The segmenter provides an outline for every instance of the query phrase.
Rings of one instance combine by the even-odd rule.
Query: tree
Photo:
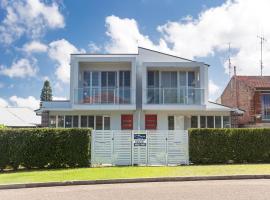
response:
[[[40,99],[41,103],[43,101],[52,101],[52,90],[50,84],[50,83],[47,79],[44,83],[41,93]]]

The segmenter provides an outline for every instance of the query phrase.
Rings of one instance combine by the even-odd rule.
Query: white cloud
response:
[[[221,88],[211,80],[209,80],[209,96],[210,100],[214,100],[219,96],[219,92],[222,90],[220,90]]]
[[[157,27],[160,37],[158,43],[154,43],[148,36],[141,33],[137,22],[133,19],[121,18],[114,16],[110,16],[106,18],[107,35],[110,37],[110,41],[105,45],[105,49],[109,52],[137,52],[137,45],[141,46],[156,49],[188,58],[206,57],[221,52],[226,53],[229,41],[235,53],[232,57],[232,64],[237,66],[237,73],[244,75],[258,75],[260,71],[259,65],[260,53],[259,42],[257,35],[263,33],[266,39],[270,40],[270,28],[269,24],[270,14],[269,10],[270,4],[270,0],[229,0],[219,6],[205,9],[196,17],[185,16],[179,21],[170,21]],[[264,49],[264,64],[265,62],[264,74],[270,74],[270,67],[266,67],[270,64],[270,42],[266,42]],[[228,73],[227,66],[224,62],[225,73]]]
[[[29,43],[27,43],[23,46],[22,50],[28,53],[35,53],[42,52],[46,52],[48,47],[47,46],[47,45],[42,43],[38,41],[33,41]]]
[[[83,49],[81,50],[78,49],[72,44],[68,41],[64,39],[62,39],[60,40],[54,41],[49,44],[48,54],[51,59],[57,62],[57,66],[56,73],[57,78],[64,83],[68,83],[69,82],[70,72],[70,54],[72,53],[76,53],[85,52]]]
[[[11,103],[15,106],[22,107],[27,107],[33,109],[38,109],[39,107],[40,101],[34,97],[33,96],[29,96],[25,98],[21,97],[19,97],[15,95],[16,96],[11,96],[9,99]]]
[[[1,98],[0,99],[0,107],[7,107],[9,105],[7,101],[5,99]]]
[[[158,28],[164,36],[166,41],[172,45],[172,50],[187,57],[205,57],[218,51],[226,49],[228,42],[232,42],[232,48],[234,48],[237,53],[232,58],[233,65],[237,66],[239,74],[250,75],[259,74],[259,42],[256,36],[262,32],[268,38],[270,38],[270,27],[268,26],[270,15],[269,9],[270,5],[270,1],[266,0],[260,0],[256,1],[252,0],[236,0],[232,1],[228,1],[222,5],[217,7],[208,9],[202,12],[197,19],[193,19],[187,22],[170,22]],[[268,44],[265,50],[265,63],[270,63],[270,47]],[[265,72],[269,74],[270,72],[270,68],[265,68]],[[227,64],[223,66],[227,69]]]
[[[93,42],[90,42],[88,45],[88,47],[90,51],[90,53],[96,53],[101,51],[102,47],[99,46]]]
[[[0,74],[6,75],[7,76],[11,78],[16,77],[23,78],[27,77],[31,77],[35,76],[38,70],[38,69],[36,66],[36,60],[33,60],[31,61],[27,59],[24,58],[13,62],[11,66],[10,67],[0,66]]]
[[[59,12],[59,5],[55,2],[48,4],[40,0],[14,0],[12,1],[2,1],[1,4],[2,9],[6,11],[6,15],[0,24],[0,42],[7,44],[9,44],[13,42],[22,36],[25,35],[31,38],[37,38],[45,33],[47,29],[64,28],[65,24],[63,15]]]
[[[136,20],[127,18],[122,19],[116,16],[112,15],[113,16],[108,16],[106,19],[106,24],[107,30],[106,34],[110,37],[110,41],[109,43],[105,45],[105,50],[111,53],[137,53],[137,46],[141,46],[153,49],[158,49],[166,52],[170,52],[169,47],[168,49],[167,45],[163,39],[160,39],[158,44],[155,45],[150,39],[149,36],[141,34],[137,23]]]

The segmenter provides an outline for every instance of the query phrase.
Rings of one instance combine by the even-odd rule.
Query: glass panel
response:
[[[158,104],[160,101],[160,93],[163,90],[159,89],[159,72],[157,71],[148,71],[148,81],[147,98],[147,103],[152,104]]]
[[[214,128],[214,116],[207,116],[207,128]]]
[[[58,127],[64,127],[64,116],[58,116]]]
[[[174,130],[174,126],[175,128],[174,123],[174,116],[168,116],[168,129],[170,130]]]
[[[99,85],[99,73],[97,72],[92,72],[92,87],[98,87]]]
[[[185,86],[186,86],[186,72],[180,72],[179,75],[179,79],[180,87]]]
[[[78,127],[78,116],[73,116],[73,126],[74,128]]]
[[[125,71],[124,82],[124,86],[126,87],[130,87],[131,83],[131,80],[130,71]]]
[[[176,88],[177,86],[177,72],[162,72],[162,79],[161,86],[164,88]]]
[[[119,86],[122,87],[124,86],[124,80],[123,82],[124,78],[124,71],[120,71],[119,74]]]
[[[180,86],[179,93],[179,103],[184,104],[186,101],[186,72],[180,72],[179,75],[179,82]]]
[[[116,73],[117,72],[108,72],[108,87],[116,87],[116,75],[117,77]]]
[[[148,81],[148,87],[159,87],[159,72],[157,71],[148,71],[148,77],[147,75],[148,79],[147,77]]]
[[[81,116],[81,126],[82,128],[87,127],[87,116]]]
[[[196,116],[191,116],[191,128],[198,128],[198,117]]]
[[[162,80],[161,84],[162,90],[161,97],[162,95],[162,102],[165,103],[177,103],[177,72],[162,72],[161,75]]]
[[[56,116],[49,116],[49,127],[54,127],[52,128],[56,127]]]
[[[206,128],[206,117],[204,116],[200,116],[200,128]]]
[[[189,86],[194,87],[195,87],[195,83],[196,85],[195,81],[196,83],[195,78],[195,72],[188,72],[188,86],[191,87]]]
[[[215,116],[215,128],[221,128],[221,116]]]
[[[171,88],[171,72],[161,72],[161,87],[166,88]]]
[[[110,130],[110,117],[104,117],[104,130]]]
[[[72,116],[65,116],[65,128],[71,128],[72,126]]]
[[[94,116],[88,116],[88,127],[94,129]]]
[[[101,81],[102,87],[107,87],[108,86],[108,82],[107,82],[108,80],[107,76],[107,72],[101,72]]]
[[[228,116],[223,116],[223,128],[230,128],[230,117]]]
[[[119,78],[120,86],[125,87],[130,87],[131,83],[130,85],[131,82],[130,77],[130,71],[120,71],[119,76]]]
[[[84,71],[83,76],[83,86],[85,87],[89,87],[90,85],[90,72],[88,71]]]
[[[152,86],[153,88],[154,86],[154,71],[148,71],[148,78],[147,76],[148,83],[148,87]]]
[[[266,120],[270,120],[270,94],[262,94],[262,119]]]
[[[103,130],[103,117],[101,116],[96,116],[96,130]]]

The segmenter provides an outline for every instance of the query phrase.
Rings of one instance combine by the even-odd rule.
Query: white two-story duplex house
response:
[[[51,127],[90,127],[96,130],[185,130],[189,128],[217,128],[230,127],[230,116],[233,109],[217,104],[208,101],[208,69],[209,65],[175,56],[139,47],[137,54],[71,54],[70,89],[70,100],[66,101],[57,101],[43,102],[41,108],[36,112],[43,115],[43,125]]]

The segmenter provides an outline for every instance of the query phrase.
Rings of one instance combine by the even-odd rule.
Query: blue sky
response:
[[[205,62],[211,65],[209,69],[210,96],[212,100],[218,97],[229,79],[226,60],[228,56],[227,50],[229,41],[232,43],[232,63],[237,66],[237,73],[245,75],[259,75],[259,44],[256,36],[260,34],[270,38],[270,29],[267,25],[270,15],[266,8],[270,6],[268,0],[239,0],[233,1],[211,0],[158,0],[120,0],[103,1],[93,0],[64,1],[58,0],[17,0],[11,1],[1,0],[0,18],[0,106],[28,106],[33,108],[37,107],[42,86],[45,79],[50,79],[55,99],[61,99],[69,97],[69,54],[79,52],[103,53],[130,52],[136,52],[137,45]],[[267,67],[267,63],[270,62],[269,47],[267,42],[264,48],[265,58],[264,74],[268,75],[270,71]]]

